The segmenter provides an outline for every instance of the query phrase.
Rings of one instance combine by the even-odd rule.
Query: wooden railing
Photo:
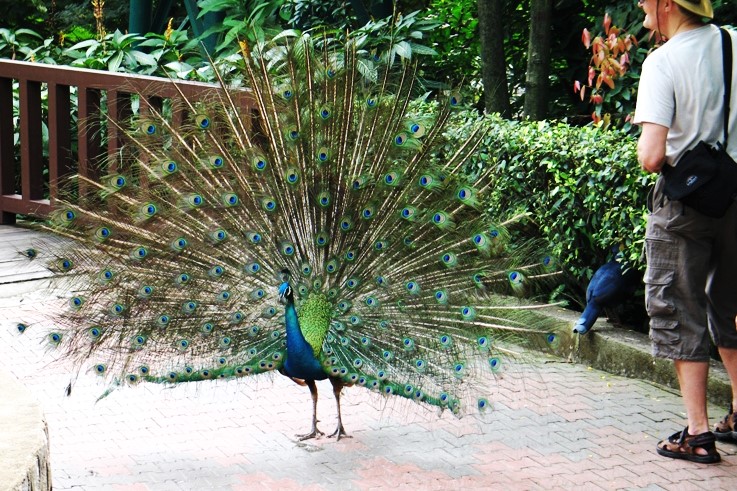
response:
[[[176,100],[184,96],[195,100],[214,90],[214,86],[202,83],[178,81],[160,78],[7,60],[0,60],[0,224],[15,224],[17,214],[43,218],[49,213],[65,176],[76,173],[93,178],[109,155],[114,155],[122,145],[120,128],[114,123],[122,122],[131,115],[132,93],[140,96],[140,110],[145,111],[146,107],[161,107],[162,101],[168,99]],[[47,96],[47,111],[43,109],[43,93]],[[242,109],[247,110],[248,101],[244,97]],[[48,138],[44,138],[44,125],[48,130]],[[16,133],[20,135],[19,142],[14,141]]]

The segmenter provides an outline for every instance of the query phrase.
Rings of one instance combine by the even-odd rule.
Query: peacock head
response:
[[[285,304],[294,303],[293,291],[289,283],[290,276],[290,272],[286,269],[281,271],[281,278],[282,282],[279,287],[279,298],[280,302]]]

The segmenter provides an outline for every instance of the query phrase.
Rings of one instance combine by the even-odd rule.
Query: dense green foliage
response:
[[[469,112],[458,115],[452,130],[448,134],[449,150],[466,140],[471,131],[479,125],[483,126],[484,134],[477,160],[468,164],[467,172],[474,173],[483,167],[494,166],[498,171],[486,203],[492,216],[525,214],[528,223],[523,232],[535,234],[542,238],[566,274],[565,281],[568,296],[582,298],[584,285],[597,266],[608,260],[611,248],[620,244],[626,265],[640,269],[644,267],[641,258],[646,212],[646,196],[654,179],[641,171],[635,155],[636,139],[622,131],[613,129],[606,131],[590,126],[576,127],[560,122],[522,122],[505,120],[495,116],[480,118]]]

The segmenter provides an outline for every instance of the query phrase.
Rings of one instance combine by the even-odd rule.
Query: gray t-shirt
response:
[[[639,84],[634,122],[638,124],[645,122],[658,124],[669,128],[666,145],[666,162],[672,166],[687,151],[703,140],[712,144],[723,140],[723,93],[722,45],[719,30],[714,24],[705,26],[678,34],[647,56],[643,66]],[[731,156],[737,160],[737,74],[737,63],[733,62],[732,89],[728,150]],[[733,58],[737,61],[736,33],[730,32],[733,43]]]

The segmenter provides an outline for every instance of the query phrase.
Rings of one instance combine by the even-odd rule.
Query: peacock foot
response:
[[[352,436],[348,435],[341,424],[337,428],[334,433],[328,435],[328,438],[332,438],[335,437],[337,442],[338,441],[339,441],[341,437],[348,438],[352,438]]]
[[[315,427],[314,426],[312,430],[310,433],[304,434],[299,434],[295,435],[298,439],[300,441],[316,438],[320,436],[324,436],[324,433],[319,430]]]

